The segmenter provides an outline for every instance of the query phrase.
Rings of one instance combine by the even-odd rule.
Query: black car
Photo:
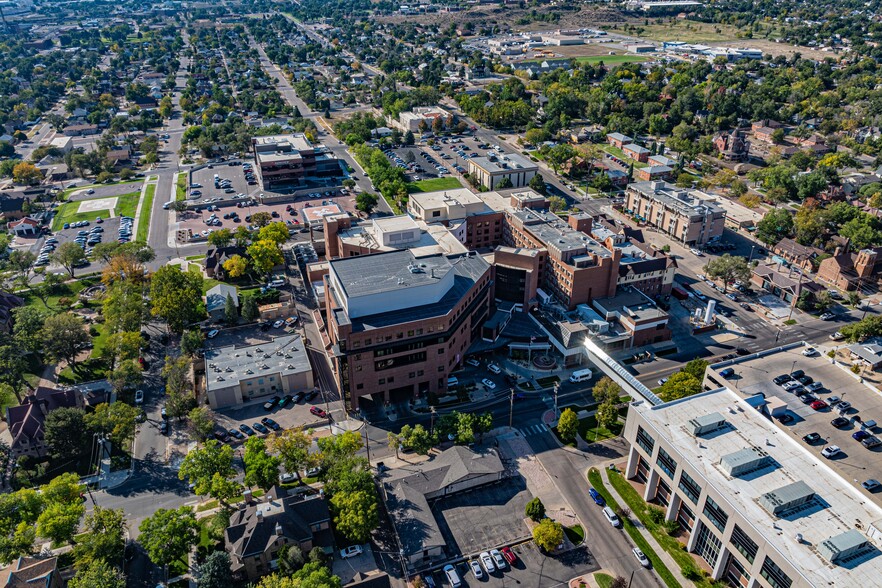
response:
[[[288,404],[292,402],[293,398],[291,395],[285,395],[278,404],[279,408],[282,408]]]
[[[214,437],[219,441],[222,442],[226,442],[229,438],[229,436],[226,431],[220,430],[213,432]]]
[[[790,375],[784,374],[785,375],[780,375],[774,378],[773,381],[776,385],[782,385],[787,382],[791,381],[792,379]]]
[[[275,431],[281,430],[281,426],[277,422],[270,418],[265,417],[261,419],[261,423],[266,426]]]
[[[795,371],[790,373],[791,378],[793,379],[797,379],[797,380],[801,377],[805,375],[805,372],[802,370],[797,370]]]
[[[240,424],[239,428],[242,432],[249,436],[251,436],[255,435],[255,433],[249,426],[245,424]]]
[[[813,432],[806,435],[802,438],[806,443],[813,444],[818,442],[822,440],[821,436],[818,432]]]
[[[312,390],[305,395],[304,400],[305,402],[309,402],[311,401],[318,396],[318,391],[316,390]]]
[[[263,434],[266,434],[270,431],[263,424],[258,422],[259,423],[254,423],[252,426],[255,430]]]
[[[735,351],[738,356],[742,356],[749,355],[750,351],[744,348],[738,347]]]
[[[263,407],[265,411],[270,411],[274,409],[278,405],[281,400],[280,396],[273,396],[271,399],[264,403]]]
[[[796,378],[800,383],[804,385],[808,385],[814,382],[813,378],[809,376],[805,375],[803,375]]]
[[[849,425],[850,421],[848,418],[842,417],[838,417],[831,420],[831,425],[837,428],[843,428]]]
[[[790,414],[786,413],[778,417],[779,422],[783,424],[787,424],[793,421],[794,417]]]
[[[811,394],[806,394],[802,396],[801,395],[800,399],[802,403],[807,405],[812,403],[819,399],[815,396]]]
[[[294,394],[292,401],[295,404],[299,403],[305,397],[305,393],[301,391]]]

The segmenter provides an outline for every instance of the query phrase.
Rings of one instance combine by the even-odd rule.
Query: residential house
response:
[[[460,492],[473,489],[502,480],[505,474],[505,469],[497,453],[493,450],[478,453],[464,446],[453,446],[439,454],[432,460],[389,471],[382,481],[383,496],[396,533],[403,558],[409,568],[417,569],[431,563],[443,560],[454,553],[445,554],[446,543],[433,514],[429,502]]]
[[[58,570],[56,557],[43,558],[39,557],[18,557],[14,562],[0,570],[0,588],[62,588],[65,584]]]
[[[763,126],[758,128],[754,129],[754,136],[757,140],[770,144],[776,143],[773,138],[773,133],[777,130],[770,127]]]
[[[234,306],[238,309],[239,305],[239,300],[237,290],[234,286],[222,283],[215,286],[207,291],[205,297],[206,310],[211,317],[216,320],[224,319],[225,314],[227,298],[230,298],[233,302]]]
[[[774,253],[788,262],[805,270],[814,271],[815,268],[813,262],[816,258],[825,252],[821,249],[814,247],[802,245],[789,238],[782,238],[772,249]]]
[[[757,286],[762,288],[783,301],[794,307],[800,296],[805,290],[816,294],[824,289],[811,280],[803,276],[800,270],[785,272],[779,269],[779,265],[761,264],[752,269],[751,282]]]
[[[236,246],[228,246],[230,247],[212,248],[207,250],[204,264],[205,268],[205,273],[208,278],[216,278],[224,276],[223,263],[235,255],[245,256],[245,248]]]
[[[859,360],[873,370],[878,370],[882,364],[882,341],[878,338],[872,338],[862,342],[851,345],[847,348],[850,353],[852,359]]]
[[[18,220],[24,216],[24,209],[25,203],[31,201],[22,192],[0,192],[0,214],[2,214],[2,218],[8,221],[13,220]]]
[[[712,142],[716,150],[725,161],[737,161],[742,162],[747,160],[749,156],[750,143],[739,130],[730,132],[722,132],[715,135]]]
[[[30,217],[25,217],[18,220],[8,223],[8,229],[12,230],[17,237],[37,237],[40,233],[40,223],[36,220]]]
[[[277,569],[279,551],[282,546],[296,545],[305,553],[317,546],[329,551],[333,545],[333,537],[330,527],[330,513],[323,495],[311,495],[299,494],[287,497],[287,491],[275,485],[257,502],[244,504],[231,514],[229,524],[224,534],[226,550],[230,553],[232,572],[237,579],[252,581]]]
[[[15,458],[25,455],[37,457],[45,456],[48,452],[44,436],[44,422],[47,415],[54,410],[60,408],[81,408],[83,404],[83,399],[81,394],[75,390],[58,390],[39,386],[35,391],[25,396],[21,405],[8,407],[6,411],[6,419],[11,438],[10,447],[11,454]]]
[[[849,252],[839,253],[820,262],[817,275],[818,280],[843,290],[861,290],[864,285],[875,283],[882,269],[882,247],[862,249],[857,253]]]

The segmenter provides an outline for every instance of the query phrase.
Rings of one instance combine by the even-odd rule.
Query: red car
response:
[[[821,410],[828,407],[827,403],[822,400],[818,400],[816,401],[811,403],[811,408],[815,410]]]
[[[511,566],[517,562],[517,557],[513,552],[510,547],[503,547],[500,551]]]
[[[315,416],[322,418],[327,418],[328,414],[322,409],[318,407],[314,406],[310,408],[310,412]]]

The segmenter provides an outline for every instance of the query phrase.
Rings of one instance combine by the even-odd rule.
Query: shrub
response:
[[[647,511],[647,515],[649,519],[653,524],[657,525],[661,525],[664,521],[664,511],[659,508],[653,507],[649,507]]]
[[[534,521],[538,521],[545,518],[545,507],[541,500],[537,496],[527,503],[524,514]]]

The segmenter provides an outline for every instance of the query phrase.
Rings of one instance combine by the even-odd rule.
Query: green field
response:
[[[596,64],[601,62],[606,65],[642,62],[648,59],[646,56],[634,54],[618,54],[614,55],[599,55],[579,57],[575,60],[579,63]]]
[[[628,164],[633,163],[635,169],[647,167],[649,164],[630,159],[621,149],[609,144],[599,144],[600,149],[615,156],[624,161]]]
[[[188,174],[184,173],[179,174],[176,184],[176,201],[181,201],[186,199],[186,194],[187,184],[186,182]]]
[[[437,178],[407,183],[407,188],[409,193],[431,192],[435,191],[459,189],[464,187],[456,177],[445,177],[443,178]]]
[[[152,208],[156,186],[155,184],[146,186],[144,203],[143,203],[140,216],[138,222],[138,230],[136,236],[136,241],[147,243],[147,240],[150,220],[151,216]]]
[[[58,207],[56,215],[53,220],[52,225],[52,230],[57,231],[62,229],[64,224],[74,222],[85,220],[92,221],[100,217],[105,219],[109,217],[109,210],[101,210],[89,212],[79,212],[80,201],[65,203]],[[140,197],[140,191],[130,193],[121,195],[117,197],[117,206],[114,212],[116,216],[126,215],[127,216],[133,216],[137,208],[138,201]]]

